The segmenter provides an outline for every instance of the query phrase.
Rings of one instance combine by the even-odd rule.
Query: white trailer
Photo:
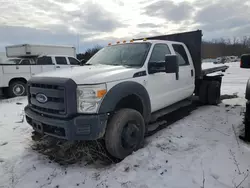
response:
[[[71,46],[65,46],[49,45],[25,44],[22,44],[18,45],[6,46],[6,56],[10,58],[11,57],[35,57],[43,55],[47,55],[51,54],[56,55],[60,55],[67,56],[76,57],[76,51],[75,47]]]

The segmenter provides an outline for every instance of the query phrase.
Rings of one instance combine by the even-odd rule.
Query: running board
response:
[[[153,123],[147,125],[147,132],[151,132],[156,130],[159,126],[166,124],[167,122],[168,121],[164,120],[162,121],[161,121]]]
[[[154,122],[158,120],[157,119],[176,110],[183,107],[188,106],[192,104],[192,100],[193,99],[189,98],[184,100],[171,105],[165,108],[155,112],[151,114],[151,118],[150,122]]]

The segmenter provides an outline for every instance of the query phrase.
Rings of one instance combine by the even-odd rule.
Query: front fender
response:
[[[110,89],[104,98],[101,104],[99,111],[99,113],[106,113],[114,111],[116,106],[119,102],[122,99],[130,95],[135,95],[139,97],[143,105],[143,115],[146,122],[148,122],[150,118],[151,110],[151,105],[149,96],[147,90],[140,84],[136,82],[130,81],[125,81],[127,82],[123,82],[116,85]]]

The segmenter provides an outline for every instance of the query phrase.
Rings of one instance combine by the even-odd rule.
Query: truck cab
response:
[[[200,95],[202,103],[217,104],[220,96],[220,88],[221,76],[207,77],[207,72],[201,71],[201,59],[199,56],[200,52],[201,36],[201,32],[195,32],[181,35],[177,35],[190,40],[190,44],[195,44],[195,38],[198,38],[197,42],[198,46],[189,47],[184,43],[179,41],[161,40],[138,40],[110,45],[102,49],[93,56],[85,65],[85,66],[40,74],[31,78],[28,83],[28,104],[25,108],[26,119],[36,132],[67,140],[93,140],[104,139],[106,148],[111,155],[117,158],[122,159],[136,150],[140,148],[143,144],[145,134],[150,131],[157,128],[155,123],[158,118],[174,110],[191,103],[190,98],[195,94]],[[200,59],[194,62],[193,59]],[[209,71],[215,71],[210,68]],[[190,35],[194,37],[189,38]]]

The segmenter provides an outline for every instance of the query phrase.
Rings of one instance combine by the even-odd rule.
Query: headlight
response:
[[[77,107],[78,113],[96,113],[98,109],[103,98],[107,92],[106,84],[99,84],[97,85],[88,85],[78,86],[77,89]]]

